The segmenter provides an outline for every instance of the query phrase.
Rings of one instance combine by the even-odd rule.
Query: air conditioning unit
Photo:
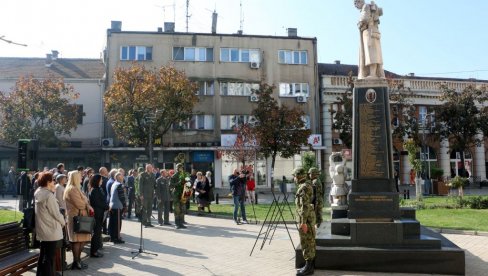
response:
[[[258,100],[258,96],[256,95],[252,95],[249,97],[249,101],[252,102],[257,102]]]
[[[261,68],[260,67],[260,63],[258,62],[250,62],[250,68],[255,69]]]
[[[302,103],[306,103],[307,101],[307,97],[305,96],[300,96],[296,97],[297,102]]]
[[[114,146],[113,142],[113,138],[103,138],[101,141],[102,148],[103,147],[112,147]]]
[[[333,138],[332,141],[334,145],[339,145],[343,144],[342,140],[339,138]]]

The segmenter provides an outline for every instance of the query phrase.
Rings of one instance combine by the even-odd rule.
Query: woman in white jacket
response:
[[[37,275],[54,275],[53,267],[55,256],[57,242],[63,238],[62,228],[65,224],[64,216],[60,212],[59,205],[54,195],[55,187],[53,176],[53,174],[49,172],[44,172],[39,176],[38,183],[39,187],[35,192],[35,224],[36,236],[40,243],[40,255],[38,261]]]

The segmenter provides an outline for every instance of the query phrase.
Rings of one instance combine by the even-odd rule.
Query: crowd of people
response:
[[[127,176],[123,168],[109,170],[102,166],[97,173],[94,169],[79,167],[75,170],[66,171],[63,163],[52,169],[45,168],[42,172],[23,172],[17,177],[13,168],[9,173],[17,184],[20,197],[19,210],[34,207],[35,217],[35,228],[31,230],[40,248],[37,275],[52,275],[68,267],[64,261],[67,249],[73,253],[72,269],[84,270],[89,266],[81,260],[81,254],[86,244],[90,244],[89,256],[93,258],[103,258],[102,232],[110,236],[110,242],[117,244],[125,243],[121,235],[122,223],[124,219],[130,219],[134,216],[146,227],[154,227],[151,218],[154,204],[158,212],[157,221],[160,226],[172,225],[169,220],[169,213],[174,212],[174,228],[179,229],[186,228],[185,215],[188,211],[187,205],[192,200],[198,204],[198,214],[201,215],[206,209],[211,213],[210,205],[214,198],[214,186],[212,182],[212,174],[209,170],[205,173],[194,170],[189,174],[185,172],[183,164],[177,164],[174,170],[158,169],[149,164],[142,168],[128,170]],[[77,231],[74,222],[75,217],[94,217],[93,230],[89,233]]]
[[[169,213],[174,212],[174,229],[186,229],[185,215],[189,209],[191,200],[197,205],[197,215],[201,216],[206,212],[211,213],[211,202],[215,201],[213,180],[211,171],[203,172],[192,169],[190,173],[185,172],[183,164],[176,164],[174,170],[158,169],[147,163],[145,168],[132,169],[127,172],[121,168],[109,170],[103,166],[97,171],[91,168],[79,167],[75,170],[67,171],[62,162],[52,169],[46,168],[39,172],[21,172],[18,176],[12,167],[8,176],[16,185],[20,211],[34,206],[35,218],[35,227],[32,231],[35,240],[40,248],[37,275],[56,275],[56,273],[69,267],[65,260],[67,251],[72,251],[73,261],[70,268],[74,270],[83,270],[89,266],[81,260],[81,254],[86,245],[89,244],[89,256],[93,258],[103,258],[103,251],[102,233],[110,236],[110,242],[117,244],[126,243],[121,235],[122,223],[124,219],[138,219],[145,228],[154,227],[151,219],[153,210],[157,210],[157,221],[160,226],[173,226],[169,219]],[[234,205],[233,219],[238,224],[247,223],[245,204],[246,198],[251,203],[256,203],[255,190],[256,184],[253,177],[252,169],[235,169],[229,179]],[[78,232],[74,225],[74,217],[93,217],[93,230],[89,232]]]

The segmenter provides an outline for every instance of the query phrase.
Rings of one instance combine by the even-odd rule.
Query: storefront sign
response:
[[[213,163],[211,162],[214,162],[214,152],[212,151],[195,151],[193,152],[192,153],[192,162]]]
[[[308,142],[313,148],[317,147],[321,147],[322,145],[322,135],[320,134],[313,134],[308,137]]]

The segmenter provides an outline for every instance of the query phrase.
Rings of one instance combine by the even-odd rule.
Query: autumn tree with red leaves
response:
[[[242,164],[242,168],[246,167],[246,163],[252,160],[253,162],[256,157],[257,151],[258,150],[256,141],[256,137],[252,125],[247,123],[236,126],[233,131],[236,133],[236,141],[234,145],[230,149],[226,149],[223,153],[230,158]]]
[[[261,84],[260,89],[255,92],[259,98],[257,105],[252,114],[257,120],[256,126],[253,129],[257,139],[259,147],[259,152],[266,157],[271,157],[271,171],[274,171],[275,161],[278,154],[284,158],[290,158],[301,151],[302,146],[307,145],[307,140],[311,133],[311,129],[306,129],[304,119],[305,113],[298,107],[289,107],[284,104],[279,105],[277,101],[272,96],[274,87],[266,84]],[[274,184],[271,180],[271,188],[274,189]]]

